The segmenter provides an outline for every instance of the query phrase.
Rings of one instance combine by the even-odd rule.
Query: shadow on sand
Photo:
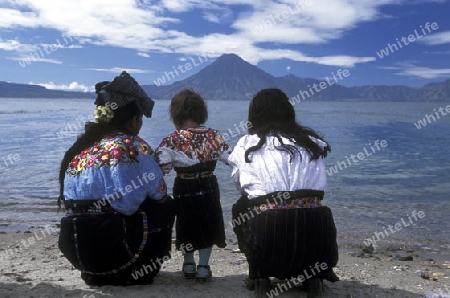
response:
[[[155,279],[153,285],[143,286],[117,287],[115,286],[93,287],[89,287],[83,284],[79,289],[67,289],[54,283],[33,281],[27,280],[17,283],[0,283],[0,297],[10,298],[25,297],[56,297],[96,298],[105,297],[128,297],[132,298],[163,297],[173,297],[177,298],[186,297],[225,297],[223,298],[255,297],[255,292],[245,289],[243,281],[246,275],[229,275],[221,277],[214,277],[209,281],[205,283],[199,283],[194,280],[187,280],[182,277],[180,272],[161,272]],[[423,295],[396,289],[385,289],[375,285],[369,285],[363,284],[357,281],[341,281],[334,283],[325,282],[325,293],[324,298],[388,297],[399,297],[418,298],[423,297]],[[267,297],[306,297],[306,291],[300,286],[286,290],[275,281],[271,283],[273,289],[278,289],[278,292],[268,293]]]

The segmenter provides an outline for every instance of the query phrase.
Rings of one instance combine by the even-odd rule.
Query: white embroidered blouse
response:
[[[232,178],[237,185],[242,194],[246,194],[250,199],[277,191],[292,191],[302,189],[325,190],[327,185],[327,178],[325,168],[325,163],[323,158],[311,161],[310,156],[305,149],[300,148],[301,156],[297,153],[290,163],[290,156],[289,152],[279,150],[275,148],[281,145],[277,138],[273,136],[267,136],[266,141],[262,148],[249,154],[250,163],[245,163],[245,151],[258,143],[259,137],[255,134],[243,136],[237,143],[227,161],[232,168]],[[312,137],[310,138],[324,148],[327,144],[325,142]],[[283,143],[293,145],[293,142],[286,138],[282,138]]]

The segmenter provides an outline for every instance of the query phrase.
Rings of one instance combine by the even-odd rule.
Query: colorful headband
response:
[[[97,83],[95,87],[97,95],[95,103],[98,106],[105,106],[114,104],[118,107],[122,107],[132,102],[136,102],[142,114],[147,117],[151,117],[154,104],[154,101],[150,98],[136,81],[136,80],[124,71],[111,82],[105,81]]]

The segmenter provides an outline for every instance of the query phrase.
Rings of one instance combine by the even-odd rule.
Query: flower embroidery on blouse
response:
[[[135,136],[131,136],[124,134],[120,134],[115,136],[107,136],[92,146],[84,150],[72,159],[66,172],[71,176],[75,176],[91,167],[99,167],[106,166],[111,167],[116,165],[119,163],[127,163],[129,164],[138,162],[137,157],[139,154],[146,155],[154,154],[152,149],[142,138]]]
[[[221,152],[228,150],[229,146],[223,139],[217,130],[212,129],[201,128],[197,129],[177,130],[162,140],[159,147],[165,147],[185,153],[189,158],[193,159],[197,158],[201,162],[205,162],[218,159]]]

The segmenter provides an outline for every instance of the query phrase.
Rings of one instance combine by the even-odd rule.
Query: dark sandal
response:
[[[192,279],[196,278],[196,272],[195,267],[196,269],[196,264],[191,262],[185,262],[187,263],[183,263],[183,266],[182,271],[186,279]],[[191,272],[187,272],[185,266],[193,266],[193,271]]]
[[[197,265],[197,271],[195,277],[196,281],[199,282],[205,282],[211,278],[212,276],[212,272],[209,265]],[[199,276],[198,271],[199,268],[203,268],[207,269],[208,273],[207,276]]]
[[[324,292],[324,288],[322,279],[318,278],[311,278],[306,282],[307,290],[307,297],[309,298],[322,297]]]
[[[257,298],[265,298],[268,296],[266,296],[269,292],[271,289],[271,284],[270,279],[266,278],[261,278],[263,279],[256,279],[255,282],[255,289],[256,293],[255,293]]]
[[[255,285],[256,281],[255,280],[248,277],[244,280],[245,288],[251,291],[255,290]]]

